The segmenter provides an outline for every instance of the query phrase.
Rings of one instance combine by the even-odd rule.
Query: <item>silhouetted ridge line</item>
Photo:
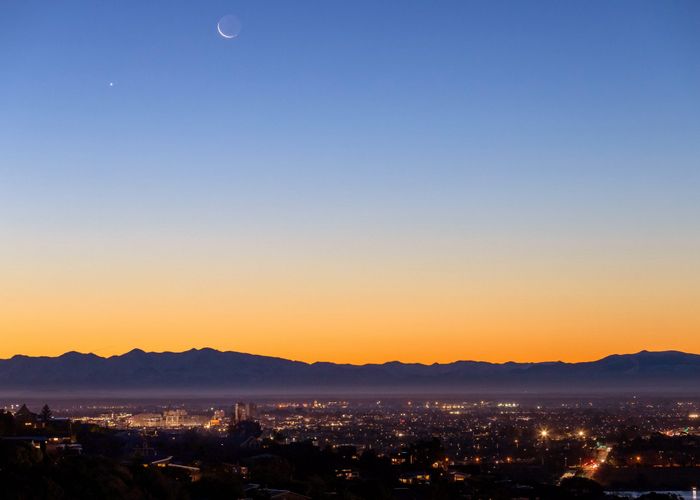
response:
[[[43,390],[78,391],[215,391],[378,392],[514,392],[548,392],[675,391],[700,392],[700,356],[676,351],[650,352],[645,350],[635,354],[611,355],[596,361],[575,363],[553,362],[536,363],[459,361],[445,364],[402,363],[395,361],[382,364],[353,365],[324,362],[309,363],[229,351],[224,352],[206,348],[178,352],[144,352],[138,348],[121,355],[106,357],[72,351],[56,357],[33,357],[20,355],[0,361],[0,392]]]

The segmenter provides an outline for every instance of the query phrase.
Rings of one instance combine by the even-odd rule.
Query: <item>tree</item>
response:
[[[228,431],[230,436],[243,441],[249,438],[259,438],[262,434],[262,430],[260,424],[254,421],[245,420],[229,426]]]
[[[571,477],[563,479],[560,483],[560,487],[567,492],[566,498],[597,499],[606,497],[603,487],[595,481],[584,477]]]
[[[0,436],[8,436],[13,434],[15,429],[15,424],[13,415],[11,413],[4,410],[0,409]]]
[[[40,418],[43,423],[48,423],[52,418],[52,412],[48,404],[45,404],[42,409],[40,414]]]

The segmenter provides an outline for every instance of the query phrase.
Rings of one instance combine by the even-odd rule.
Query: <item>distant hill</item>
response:
[[[700,355],[671,351],[614,355],[592,362],[495,363],[468,361],[429,365],[392,362],[381,364],[355,365],[318,362],[312,364],[278,358],[209,349],[195,349],[178,353],[167,352],[161,353],[145,352],[137,349],[122,355],[107,357],[70,352],[57,357],[31,357],[19,355],[0,361],[0,394],[39,392],[129,394],[156,394],[273,393],[277,394],[382,393],[538,393],[675,392],[700,393]]]

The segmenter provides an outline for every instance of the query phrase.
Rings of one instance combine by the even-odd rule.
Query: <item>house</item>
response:
[[[172,463],[173,459],[173,456],[169,456],[164,458],[156,460],[144,465],[146,466],[164,468],[169,473],[171,473],[177,477],[188,478],[190,481],[195,482],[201,479],[201,471],[199,467],[189,466]]]
[[[27,408],[26,404],[23,404],[19,410],[14,414],[15,424],[20,428],[27,427],[32,428],[36,427],[38,420],[38,415],[32,412]]]

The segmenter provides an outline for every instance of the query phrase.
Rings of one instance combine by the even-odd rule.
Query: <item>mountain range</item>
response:
[[[365,394],[452,393],[566,393],[661,392],[700,393],[700,355],[673,351],[653,352],[643,351],[635,354],[613,355],[591,362],[496,363],[468,361],[429,365],[397,362],[357,365],[324,362],[308,363],[278,358],[204,348],[180,352],[146,352],[136,349],[124,354],[107,357],[71,352],[55,357],[32,357],[20,355],[0,361],[0,394],[48,393],[131,394],[332,394],[361,393]]]

